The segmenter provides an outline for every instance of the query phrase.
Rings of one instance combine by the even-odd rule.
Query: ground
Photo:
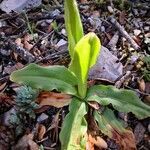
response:
[[[53,65],[63,65],[68,66],[70,59],[67,48],[67,39],[64,21],[64,11],[63,2],[60,0],[43,0],[40,6],[35,8],[34,5],[28,10],[23,11],[17,9],[9,13],[1,7],[0,24],[0,150],[15,149],[36,149],[40,148],[45,150],[50,149],[60,149],[59,134],[65,116],[68,112],[68,107],[58,108],[51,106],[46,106],[39,108],[34,105],[30,105],[25,102],[24,101],[22,106],[17,100],[17,92],[20,87],[21,86],[10,81],[9,77],[12,72],[25,66],[33,62],[44,66]],[[135,0],[115,1],[111,0],[103,1],[94,0],[90,1],[82,0],[78,2],[80,13],[84,28],[84,34],[92,31],[96,33],[100,39],[104,50],[109,51],[101,56],[103,60],[100,64],[105,66],[97,66],[97,69],[101,69],[100,74],[93,72],[89,74],[89,84],[96,84],[113,85],[119,88],[129,89],[136,92],[140,99],[150,106],[150,22],[149,18],[150,14],[150,5],[148,0]],[[148,150],[150,146],[150,139],[149,135],[150,131],[150,125],[149,118],[139,120],[132,114],[127,114],[119,112],[116,112],[117,117],[121,119],[134,133],[137,149],[142,150]],[[117,145],[112,139],[106,138],[108,149],[118,150],[119,149]],[[22,113],[19,119],[12,115],[16,113],[17,108],[24,108],[26,104],[29,107],[24,109],[27,113]],[[105,61],[109,62],[104,65]],[[34,116],[30,116],[32,112]],[[54,95],[55,99],[58,96]],[[106,71],[103,72],[104,67]]]

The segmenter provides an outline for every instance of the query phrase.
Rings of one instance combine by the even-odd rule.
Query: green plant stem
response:
[[[27,24],[28,28],[35,42],[36,42],[34,35],[34,33],[30,24],[27,14],[24,12],[22,13],[24,14]]]

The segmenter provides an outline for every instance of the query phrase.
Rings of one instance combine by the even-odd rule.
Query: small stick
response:
[[[131,75],[131,71],[127,71],[125,75],[121,77],[121,79],[116,82],[115,85],[117,88],[120,88],[126,79]]]
[[[109,17],[108,19],[118,30],[123,36],[123,38],[124,36],[127,40],[135,50],[139,50],[140,48],[138,45],[131,37],[124,28],[124,27],[120,25],[116,19],[112,17]]]
[[[65,54],[66,53],[67,55],[68,51],[69,50],[61,50],[63,51],[59,51],[55,53],[48,55],[41,59],[35,61],[35,63],[39,63],[46,60],[57,58],[61,55]]]
[[[33,46],[30,50],[30,51],[34,51],[33,50],[35,47],[36,46],[40,43],[38,42],[40,42],[45,39],[46,39],[54,33],[54,30],[49,33],[41,37]]]
[[[3,82],[7,82],[9,78],[9,75],[5,75],[7,76],[0,78],[0,83]]]
[[[53,0],[54,2],[57,6],[61,6],[59,2],[57,0]]]
[[[150,94],[143,92],[142,92],[137,89],[131,88],[133,87],[126,86],[125,87],[138,93],[144,96],[150,96]]]
[[[117,49],[116,50],[116,45],[119,39],[118,30],[113,36],[111,40],[109,41],[108,45],[109,49],[115,53],[116,53]]]

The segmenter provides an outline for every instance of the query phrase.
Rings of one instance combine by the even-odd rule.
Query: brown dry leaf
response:
[[[23,38],[24,43],[25,41],[29,41],[28,42],[32,40],[33,40],[33,39],[32,35],[28,34],[26,34]]]
[[[38,114],[43,112],[47,110],[48,108],[49,110],[49,106],[43,106],[35,110],[36,111],[34,112]]]
[[[9,106],[13,105],[14,101],[12,97],[7,95],[3,93],[0,93],[0,105],[2,103],[4,105]]]
[[[23,64],[18,62],[18,64],[17,62],[14,66],[16,70],[23,68],[25,66]]]
[[[25,41],[24,44],[24,48],[28,50],[29,52],[32,48],[34,46],[27,41]]]
[[[33,134],[27,134],[29,135],[24,135],[13,148],[13,150],[39,150],[39,146],[33,141]]]
[[[6,150],[10,149],[10,145],[13,145],[15,141],[15,138],[13,130],[6,126],[4,126],[0,125],[0,150]]]
[[[65,106],[69,104],[71,100],[71,96],[70,96],[66,94],[61,93],[47,92],[41,92],[38,97],[37,100],[37,101],[41,107],[44,106],[53,106],[59,108]]]
[[[86,150],[94,150],[94,144],[90,141],[90,137],[88,135],[88,139],[86,145]]]
[[[7,83],[7,82],[3,83],[1,84],[0,82],[0,92],[6,87]]]
[[[4,72],[8,74],[10,74],[14,71],[22,68],[25,66],[23,64],[18,62],[19,63],[17,63],[13,66],[8,66],[4,68]]]
[[[15,41],[15,43],[19,46],[23,47],[23,45],[21,39],[22,38],[17,38]]]
[[[58,133],[59,135],[59,118],[60,112],[59,110],[55,116],[54,116],[51,124],[47,131],[54,130],[50,133],[53,134],[51,136],[54,142],[55,139],[56,144],[59,138]]]
[[[18,56],[19,56],[17,53],[13,52],[13,58],[17,61],[18,60]]]
[[[103,134],[100,133],[99,128],[96,121],[95,120],[92,114],[92,111],[90,114],[90,110],[89,112],[86,119],[87,119],[88,127],[88,132],[86,136],[87,136],[86,150],[95,150],[95,146],[97,149],[105,149],[107,148],[107,144],[102,137],[103,137]],[[101,138],[100,136],[101,134]]]
[[[15,41],[16,45],[22,47],[23,47],[22,40],[21,38],[17,38]],[[18,61],[18,57],[19,55],[17,53],[13,52],[13,56],[16,61]]]
[[[32,50],[34,55],[38,57],[40,54],[41,56],[41,52],[38,48],[34,47],[34,48],[29,51],[31,51]]]
[[[36,126],[37,132],[38,140],[42,140],[46,132],[46,127],[45,126],[41,124],[37,124]]]
[[[119,15],[119,21],[121,25],[124,25],[126,22],[126,12],[125,11],[121,11]]]
[[[92,87],[91,86],[95,85],[96,81],[94,80],[89,80],[88,83],[88,87]]]
[[[150,105],[150,96],[145,96],[144,98],[144,102],[148,105]]]
[[[25,35],[23,39],[19,38],[16,39],[15,42],[17,45],[26,49],[29,51],[30,51],[30,49],[34,46],[28,42],[33,39],[32,38],[31,36],[27,34],[28,35]]]
[[[94,101],[89,101],[88,103],[90,107],[94,108],[95,110],[99,110],[100,108],[100,107],[99,103],[98,103]]]
[[[93,137],[90,133],[88,136],[88,140],[86,146],[86,150],[94,150],[95,149],[94,146],[95,146],[100,149],[106,149],[107,147],[107,143],[99,136]]]
[[[121,134],[116,131],[113,129],[112,128],[112,132],[113,134],[112,139],[114,139],[119,146],[120,148],[120,150],[136,150],[136,144],[134,135],[132,131],[130,130],[125,130],[127,131]]]
[[[146,85],[145,87],[145,82],[142,78],[139,82],[138,80],[139,88],[139,90],[142,92],[146,91],[145,90]]]
[[[135,36],[132,37],[137,44],[141,46],[142,42],[143,41],[139,38],[141,37]]]

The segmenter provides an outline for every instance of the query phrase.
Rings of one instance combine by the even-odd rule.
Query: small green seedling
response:
[[[98,56],[100,52],[101,45],[98,37],[93,33],[89,33],[84,36],[83,29],[79,13],[77,6],[76,0],[65,0],[65,20],[66,28],[68,35],[68,39],[69,45],[68,47],[71,59],[71,61],[68,69],[63,66],[55,66],[43,67],[35,64],[31,64],[24,68],[20,70],[16,71],[12,73],[10,79],[15,82],[29,86],[35,89],[50,91],[55,90],[71,95],[72,97],[71,103],[69,105],[69,112],[64,121],[60,134],[61,150],[80,150],[85,149],[86,143],[86,137],[88,126],[85,116],[88,112],[90,108],[90,102],[94,102],[99,104],[99,106],[105,106],[105,109],[101,112],[99,112],[99,109],[94,109],[93,117],[95,118],[102,133],[113,139],[113,134],[110,128],[115,130],[118,133],[123,133],[126,131],[121,122],[117,120],[112,110],[106,107],[111,104],[113,108],[121,112],[125,112],[126,113],[131,112],[140,119],[150,116],[150,107],[143,103],[141,101],[134,92],[127,90],[122,89],[120,90],[112,86],[99,85],[95,85],[89,88],[87,86],[88,73],[90,68],[95,64]]]

